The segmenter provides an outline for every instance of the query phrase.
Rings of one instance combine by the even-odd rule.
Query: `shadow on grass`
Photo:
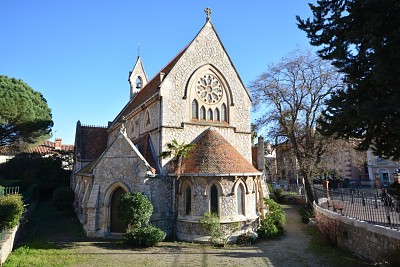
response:
[[[24,230],[21,234],[21,238],[16,247],[27,246],[31,248],[44,249],[61,249],[75,246],[75,242],[79,242],[87,240],[80,223],[73,210],[63,211],[57,211],[51,202],[39,202],[33,213],[26,221],[22,222],[24,224]]]

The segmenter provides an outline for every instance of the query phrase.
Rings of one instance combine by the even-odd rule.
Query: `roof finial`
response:
[[[140,56],[140,43],[139,41],[137,50],[138,56],[139,58]]]
[[[206,14],[206,21],[210,20],[210,16],[212,12],[210,8],[208,6],[207,9],[206,7],[204,11]]]

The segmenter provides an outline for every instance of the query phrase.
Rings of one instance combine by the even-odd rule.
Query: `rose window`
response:
[[[199,98],[204,102],[210,104],[214,104],[218,102],[219,102],[222,97],[223,91],[221,84],[217,78],[212,75],[208,74],[200,78],[197,82],[197,86],[196,91]]]

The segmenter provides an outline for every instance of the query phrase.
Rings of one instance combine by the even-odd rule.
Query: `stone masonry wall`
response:
[[[184,97],[187,86],[193,75],[202,66],[209,65],[218,70],[226,81],[228,88],[224,88],[231,93],[232,98],[228,108],[229,126],[235,129],[223,129],[218,127],[222,134],[245,158],[251,162],[250,114],[251,102],[248,92],[244,87],[233,66],[213,29],[211,24],[207,23],[170,72],[163,82],[160,92],[163,98],[162,115],[162,127],[174,127],[178,128],[182,127],[182,122],[188,122],[188,118],[190,103],[190,99]],[[162,143],[163,147],[173,139],[169,135],[176,135],[173,137],[186,142],[191,141],[200,133],[199,128],[193,127],[193,132],[185,126],[185,131],[179,131],[178,129],[164,130]],[[199,126],[203,130],[206,128]]]
[[[314,204],[316,216],[320,216],[324,220],[336,221],[338,224],[337,228],[338,232],[338,245],[351,251],[362,258],[370,260],[376,263],[381,263],[392,256],[398,257],[400,250],[400,232],[383,227],[370,224],[345,217],[328,210],[323,209],[319,206]]]
[[[165,230],[168,231],[170,226],[170,212],[169,208],[171,199],[170,194],[170,183],[167,179],[160,177],[153,177],[149,176],[148,168],[145,164],[144,160],[130,141],[121,134],[100,160],[94,170],[94,179],[93,186],[98,185],[99,187],[97,210],[96,215],[96,225],[98,225],[99,236],[105,236],[109,231],[110,199],[114,190],[119,186],[130,192],[143,192],[151,200],[154,210],[152,219]]]
[[[256,192],[255,184],[252,177],[181,177],[181,183],[186,184],[191,183],[193,192],[191,215],[184,215],[184,194],[180,194],[180,204],[177,230],[179,239],[189,241],[208,241],[206,233],[199,227],[198,222],[199,218],[209,211],[209,185],[217,183],[219,188],[219,214],[220,220],[223,225],[227,225],[238,222],[241,224],[241,228],[237,235],[245,232],[254,230],[254,223],[258,221],[258,217],[256,207]],[[239,182],[246,185],[244,204],[244,215],[237,215],[237,202],[236,189]]]

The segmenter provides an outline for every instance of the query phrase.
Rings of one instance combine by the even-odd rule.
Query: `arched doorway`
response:
[[[121,222],[119,218],[118,219],[117,209],[118,203],[121,196],[126,193],[124,189],[120,187],[118,187],[113,193],[111,198],[110,213],[110,232],[123,233],[125,233],[127,228],[127,224]]]

